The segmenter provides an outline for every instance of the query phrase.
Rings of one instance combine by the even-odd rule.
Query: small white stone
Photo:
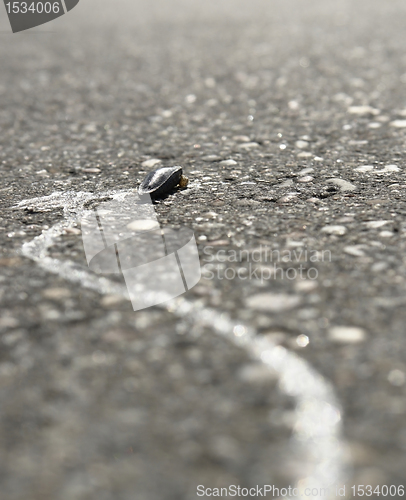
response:
[[[256,148],[260,146],[257,142],[247,142],[239,145],[240,148],[243,149],[251,149]]]
[[[126,227],[132,231],[148,231],[159,228],[159,224],[156,220],[150,219],[147,219],[143,220],[137,220],[132,222],[128,224],[127,225]]]
[[[300,106],[298,102],[294,100],[288,102],[288,107],[292,110],[297,110],[299,107]]]
[[[304,151],[297,154],[298,159],[299,158],[309,158],[313,156],[314,155],[310,152],[306,152]]]
[[[340,191],[345,192],[349,192],[353,191],[357,189],[357,187],[349,182],[343,179],[337,178],[332,178],[325,181],[327,182],[335,185],[339,187],[340,187]]]
[[[383,125],[381,123],[377,122],[371,122],[368,124],[368,128],[375,129],[379,128]]]
[[[309,292],[314,290],[318,288],[318,284],[316,280],[304,279],[305,280],[298,281],[295,285],[295,290],[298,292]]]
[[[305,243],[302,241],[298,241],[292,240],[288,238],[287,237],[286,246],[288,248],[296,248],[305,246]]]
[[[349,326],[334,326],[329,330],[328,335],[329,339],[333,342],[338,343],[353,343],[351,344],[359,343],[365,341],[367,336],[365,330],[361,328],[357,327]]]
[[[96,167],[91,167],[89,168],[84,168],[82,171],[86,173],[100,173],[101,171],[102,170]]]
[[[9,316],[5,316],[0,318],[0,328],[13,328],[19,325],[19,320],[13,317]]]
[[[105,307],[115,306],[125,301],[125,297],[119,295],[110,294],[105,296],[101,299],[101,305]]]
[[[402,371],[398,369],[393,369],[395,370],[391,370],[387,377],[389,382],[393,385],[399,387],[403,386],[406,380],[405,373]]]
[[[58,300],[68,298],[72,295],[69,289],[65,288],[48,288],[43,291],[42,294],[45,298],[50,299]]]
[[[371,271],[374,272],[381,272],[385,270],[389,267],[388,263],[383,261],[382,261],[374,263],[371,267]]]
[[[366,172],[374,170],[374,167],[370,165],[364,165],[359,167],[358,167],[354,169],[354,171],[363,173]]]
[[[381,231],[379,234],[380,237],[387,238],[394,236],[394,233],[390,231]]]
[[[374,229],[382,227],[390,222],[391,221],[381,220],[377,220],[375,221],[371,221],[365,222],[366,227],[370,229]]]
[[[236,135],[238,136],[233,136],[233,140],[237,142],[250,142],[250,137],[243,135]]]
[[[298,177],[297,182],[303,183],[306,183],[310,182],[314,180],[314,177],[310,176],[304,176],[299,178]]]
[[[282,188],[283,187],[288,187],[292,185],[293,185],[293,183],[292,179],[289,179],[285,181],[278,185],[278,187]]]
[[[216,81],[213,77],[209,77],[205,79],[205,86],[209,88],[214,88],[216,85]]]
[[[295,142],[295,146],[300,149],[305,149],[309,146],[309,142],[308,142],[304,140],[299,140]]]
[[[395,120],[390,123],[390,124],[392,127],[399,128],[405,128],[406,126],[406,120]]]
[[[249,297],[247,300],[247,304],[250,308],[261,311],[267,311],[276,312],[288,310],[292,309],[299,305],[301,301],[301,297],[297,295],[293,295],[270,293],[264,293]]]
[[[86,132],[93,133],[97,132],[97,123],[93,122],[91,122],[89,123],[83,127],[83,130]]]
[[[384,173],[399,172],[400,170],[400,168],[398,166],[394,165],[387,165],[381,170],[376,171],[376,173]]]
[[[346,234],[347,230],[345,226],[337,225],[327,225],[322,228],[321,231],[326,233],[328,234],[342,236]]]
[[[380,110],[373,108],[370,106],[350,106],[348,109],[349,114],[364,115],[370,114],[374,115],[378,115],[380,112]]]
[[[304,176],[314,171],[314,168],[310,167],[307,167],[305,168],[298,173],[299,176]]]
[[[347,143],[350,145],[358,146],[360,145],[364,145],[368,144],[368,140],[351,140]]]
[[[383,169],[379,170],[375,170],[373,166],[369,165],[366,165],[355,168],[354,171],[362,173],[368,172],[372,172],[375,174],[390,174],[394,172],[399,172],[400,168],[396,165],[388,165],[383,168]]]
[[[147,168],[152,168],[156,165],[161,163],[161,160],[159,159],[150,159],[145,161],[141,164],[141,166]]]
[[[229,160],[224,160],[220,162],[220,165],[225,166],[232,166],[237,165],[237,163],[236,161],[232,159],[227,159]]]
[[[350,255],[357,257],[362,257],[366,255],[362,249],[363,246],[361,245],[357,245],[355,246],[348,246],[344,248],[344,252]]]
[[[289,202],[296,198],[298,198],[297,197],[299,193],[293,192],[289,193],[288,193],[284,196],[279,199],[278,198],[278,202],[283,203]]]

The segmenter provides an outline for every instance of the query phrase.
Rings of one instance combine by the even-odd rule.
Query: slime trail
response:
[[[348,472],[343,444],[341,440],[341,412],[330,384],[305,361],[285,348],[275,345],[266,338],[258,334],[253,328],[232,320],[227,314],[203,306],[200,302],[187,300],[181,296],[166,303],[155,306],[165,310],[186,321],[193,317],[193,323],[208,327],[221,336],[247,351],[249,355],[278,373],[280,381],[280,387],[283,392],[295,398],[296,404],[296,420],[292,438],[298,451],[304,453],[305,461],[301,477],[293,478],[302,492],[304,488],[322,488],[330,486],[330,492],[322,491],[305,497],[315,499],[326,499],[335,497],[333,485],[342,484]],[[98,194],[68,191],[63,193],[54,193],[49,196],[21,201],[16,208],[34,208],[38,210],[49,211],[60,207],[64,208],[64,219],[29,242],[23,244],[21,251],[24,256],[31,259],[44,269],[75,283],[103,294],[114,294],[129,298],[126,286],[95,274],[87,268],[68,260],[61,260],[50,257],[48,250],[65,231],[77,225],[85,211],[85,204],[91,201],[100,201],[108,197],[119,201],[132,191],[111,191]]]

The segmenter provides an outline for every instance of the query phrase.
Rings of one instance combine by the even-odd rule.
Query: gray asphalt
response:
[[[114,2],[88,0],[54,22],[21,34],[11,34],[5,12],[0,7],[0,163],[1,167],[0,260],[0,481],[3,500],[164,500],[197,498],[196,486],[291,484],[307,469],[306,459],[292,458],[292,399],[281,392],[275,379],[254,368],[247,354],[206,328],[157,308],[134,312],[129,301],[86,289],[46,271],[21,254],[21,246],[63,219],[62,209],[13,209],[20,201],[69,190],[98,193],[136,188],[151,167],[141,163],[157,158],[162,166],[183,165],[190,186],[154,204],[162,226],[194,228],[204,272],[201,282],[185,296],[249,326],[302,357],[331,384],[342,407],[343,441],[349,454],[347,489],[352,485],[403,485],[406,467],[406,315],[405,204],[406,72],[406,6],[404,2],[301,0],[210,1],[206,2],[121,0]],[[268,247],[290,257],[276,263],[286,272],[276,279],[224,279],[226,268],[236,272],[251,262],[220,262],[225,254]],[[59,239],[51,255],[85,263],[80,235],[71,233]],[[288,279],[287,269],[316,269],[318,279]],[[261,259],[260,267],[266,274],[274,263]],[[219,249],[225,252],[208,262]]]

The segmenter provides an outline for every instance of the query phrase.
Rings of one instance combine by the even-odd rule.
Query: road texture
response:
[[[52,23],[21,34],[11,35],[4,10],[0,6],[0,163],[1,167],[0,260],[0,479],[2,500],[186,500],[197,498],[196,487],[250,486],[263,484],[290,485],[307,474],[308,462],[291,448],[295,422],[294,400],[279,388],[277,376],[250,359],[247,353],[198,322],[156,307],[134,313],[129,301],[114,293],[101,294],[48,271],[20,253],[23,245],[64,219],[62,206],[47,207],[32,201],[17,209],[18,202],[65,191],[97,193],[136,188],[153,165],[182,165],[191,183],[154,204],[161,225],[194,229],[204,274],[201,280],[185,297],[249,327],[302,358],[330,384],[341,406],[342,442],[348,455],[347,498],[350,485],[403,485],[406,467],[406,263],[405,259],[406,3],[399,1],[266,0],[205,2],[120,0],[113,2],[89,0]],[[85,263],[79,227],[58,237],[51,251],[54,258]]]

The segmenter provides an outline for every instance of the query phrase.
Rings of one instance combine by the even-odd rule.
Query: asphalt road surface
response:
[[[0,5],[0,242],[0,486],[1,500],[189,500],[199,497],[197,487],[212,488],[303,485],[324,468],[332,487],[346,485],[346,499],[361,485],[380,499],[391,485],[390,498],[401,498],[406,476],[406,259],[405,147],[406,129],[406,3],[401,1],[327,0],[181,1],[83,0],[69,13],[47,25],[12,35],[4,9]],[[202,268],[201,282],[182,297],[189,306],[152,307],[135,313],[121,292],[122,283],[106,277],[105,285],[89,286],[80,225],[74,221],[83,195],[89,204],[111,199],[112,192],[131,192],[154,167],[182,165],[190,184],[153,204],[162,227],[194,229]],[[272,350],[299,370],[287,385],[281,371],[252,358],[246,345],[231,342],[232,335],[244,338],[246,331],[277,346]],[[62,271],[67,261],[83,267],[79,278]],[[30,241],[44,243],[46,234],[51,238],[39,253],[31,252]],[[333,489],[308,498],[336,498]],[[324,393],[329,403],[318,405]]]

